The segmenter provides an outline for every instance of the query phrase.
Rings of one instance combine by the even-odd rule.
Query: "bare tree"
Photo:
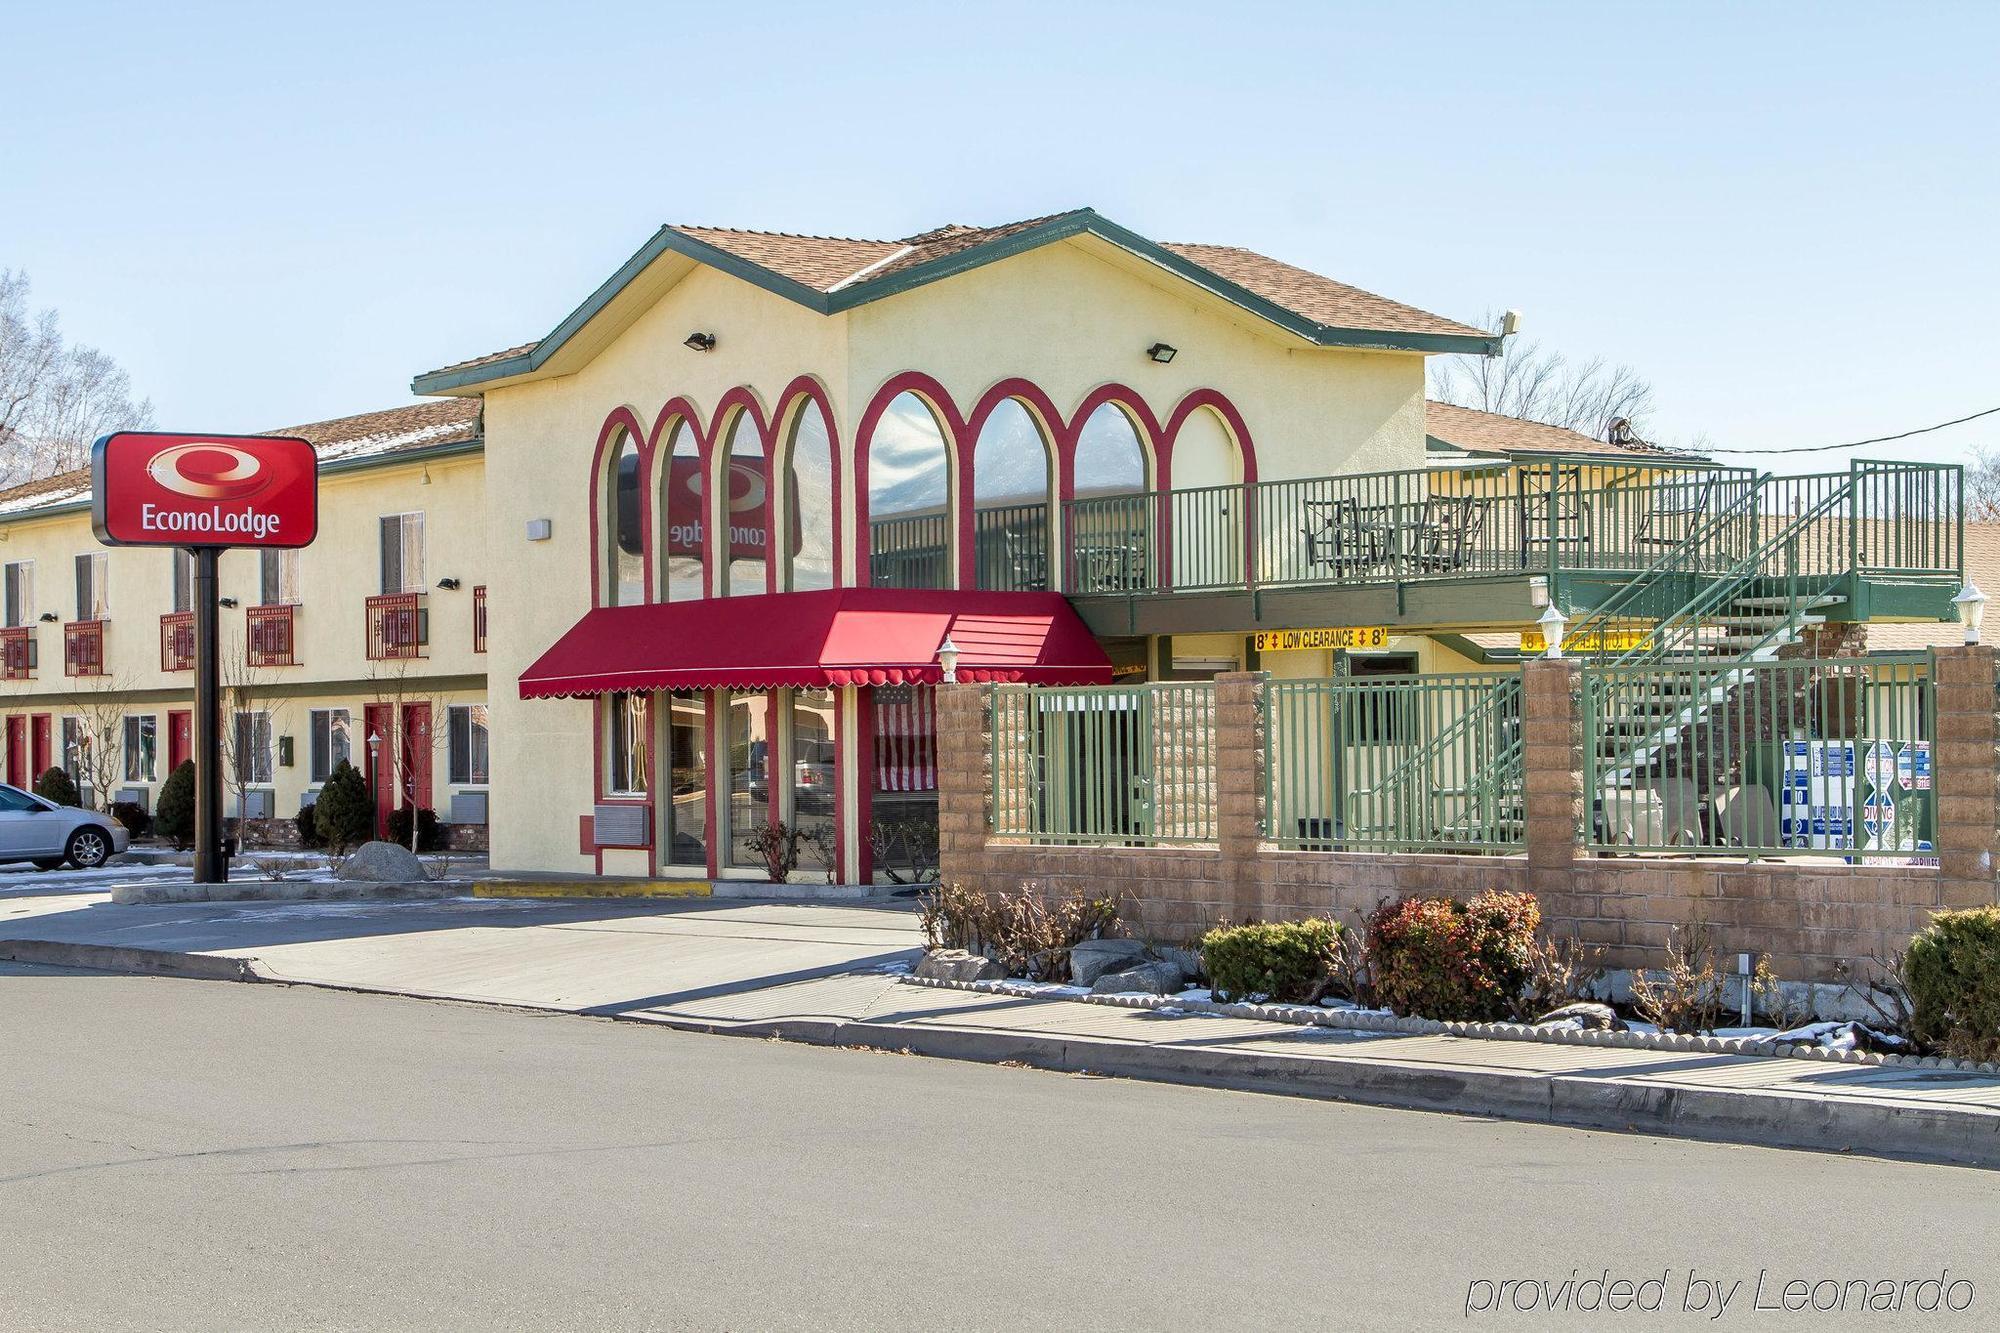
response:
[[[1431,361],[1430,396],[1440,402],[1516,417],[1574,430],[1598,440],[1609,440],[1614,423],[1623,420],[1633,435],[1642,437],[1654,406],[1652,387],[1628,366],[1610,366],[1600,356],[1578,363],[1537,343],[1522,343],[1517,336],[1507,339],[1499,356],[1444,356]],[[1499,314],[1489,311],[1476,325],[1483,328],[1499,327]]]
[[[79,762],[92,809],[109,810],[115,785],[123,780],[123,723],[127,709],[126,698],[136,686],[136,678],[101,675],[73,677],[71,686],[59,697],[66,716],[77,718],[80,725]]]
[[[250,664],[246,641],[237,636],[222,644],[220,745],[226,786],[235,798],[238,836],[243,839],[249,790],[266,785],[272,779],[268,767],[275,762],[271,751],[287,706],[273,688],[267,672]],[[261,713],[268,718],[266,744],[259,745],[254,720],[245,730],[240,719]]]
[[[393,722],[390,736],[381,739],[389,748],[383,768],[397,793],[408,795],[411,814],[409,849],[414,853],[418,850],[420,821],[417,813],[431,798],[431,793],[414,789],[420,772],[435,770],[436,753],[448,741],[448,728],[439,725],[446,712],[445,700],[430,689],[430,680],[410,676],[413,659],[400,658],[377,667],[371,674],[375,684],[375,703],[390,705]],[[405,733],[411,710],[419,707],[427,719],[427,735],[410,736]],[[419,766],[419,755],[427,761]]]
[[[2000,454],[1983,449],[1974,450],[1973,462],[1967,469],[1964,476],[1966,518],[1981,521],[2000,520]]]
[[[91,347],[66,342],[56,312],[49,308],[31,314],[28,305],[29,281],[25,273],[0,269],[0,485],[50,477],[85,465],[90,442],[109,431],[150,426],[153,412],[149,401],[133,402],[130,377],[111,356]]]

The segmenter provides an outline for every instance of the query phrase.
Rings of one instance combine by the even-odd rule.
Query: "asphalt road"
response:
[[[0,964],[0,1328],[730,1328],[1153,1329],[1485,1327],[1789,1327],[1993,1327],[2000,1301],[2000,1174],[1606,1134],[671,1032],[651,1026],[313,990],[66,973]],[[1827,1316],[1750,1310],[1759,1273],[1774,1304],[1789,1279],[1920,1280],[1946,1270],[1965,1313]],[[1551,1297],[1608,1269],[1611,1279],[1660,1279],[1660,1314],[1576,1310],[1596,1288],[1573,1287],[1567,1316],[1517,1306],[1523,1289],[1478,1283],[1547,1278]],[[1690,1271],[1742,1284],[1720,1322],[1685,1312]]]

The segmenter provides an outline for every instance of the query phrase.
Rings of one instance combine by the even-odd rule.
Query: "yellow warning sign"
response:
[[[1337,649],[1374,649],[1387,647],[1390,636],[1389,628],[1382,626],[1362,627],[1327,627],[1256,632],[1253,638],[1258,653],[1289,651]]]
[[[1564,652],[1584,653],[1623,652],[1640,646],[1647,640],[1648,630],[1634,628],[1609,630],[1603,632],[1589,631],[1564,637]],[[1524,654],[1533,655],[1545,654],[1547,647],[1546,639],[1539,629],[1522,631],[1519,650]]]

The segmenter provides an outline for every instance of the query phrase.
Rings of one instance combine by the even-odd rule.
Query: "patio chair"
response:
[[[1547,553],[1551,548],[1568,548],[1573,554],[1588,550],[1591,538],[1591,513],[1583,494],[1583,472],[1580,466],[1564,466],[1555,468],[1527,467],[1520,471],[1519,543],[1523,564],[1533,564],[1537,552]]]
[[[1721,844],[1729,847],[1774,848],[1778,846],[1779,830],[1778,814],[1769,791],[1760,785],[1747,784],[1727,790],[1714,798],[1714,808]]]
[[[1432,495],[1424,501],[1411,555],[1417,568],[1426,572],[1439,572],[1466,568],[1476,550],[1488,516],[1488,509],[1474,496]]]
[[[1005,551],[1010,581],[1007,586],[1012,591],[1045,591],[1048,587],[1048,565],[1045,532],[1038,526],[1033,532],[1021,532],[1009,529],[1004,532]]]
[[[1347,574],[1381,564],[1383,556],[1379,533],[1362,525],[1359,504],[1351,498],[1331,500],[1307,500],[1302,503],[1306,521],[1302,527],[1308,568],[1327,568],[1338,574]]]
[[[1648,507],[1641,516],[1633,537],[1635,545],[1650,547],[1675,547],[1686,541],[1712,501],[1715,478],[1709,475],[1695,486],[1680,480],[1657,481],[1650,489]]]
[[[1705,841],[1701,815],[1704,803],[1694,782],[1688,778],[1671,777],[1658,779],[1654,785],[1661,809],[1662,819],[1660,845],[1679,847],[1701,847]]]

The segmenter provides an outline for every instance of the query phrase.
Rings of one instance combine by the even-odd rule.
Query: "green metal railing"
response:
[[[870,586],[913,589],[939,589],[951,586],[949,518],[941,513],[876,520],[869,524]]]
[[[1214,842],[1216,835],[1215,689],[1209,683],[1167,683],[1130,686],[1054,688],[1007,685],[992,687],[993,832],[998,836],[1069,845],[1145,845]]]
[[[1667,664],[1586,665],[1584,672],[1585,789],[1591,803],[1585,838],[1594,850],[1696,854],[1922,857],[1934,846],[1931,773],[1934,709],[1932,658],[1928,653],[1868,658]]]
[[[1264,688],[1266,751],[1265,836],[1280,846],[1313,850],[1514,850],[1523,838],[1520,676],[1498,672],[1449,675],[1266,681]]]
[[[1049,589],[1049,507],[1045,502],[975,508],[974,525],[976,587],[983,590],[1012,591],[1041,591]]]

